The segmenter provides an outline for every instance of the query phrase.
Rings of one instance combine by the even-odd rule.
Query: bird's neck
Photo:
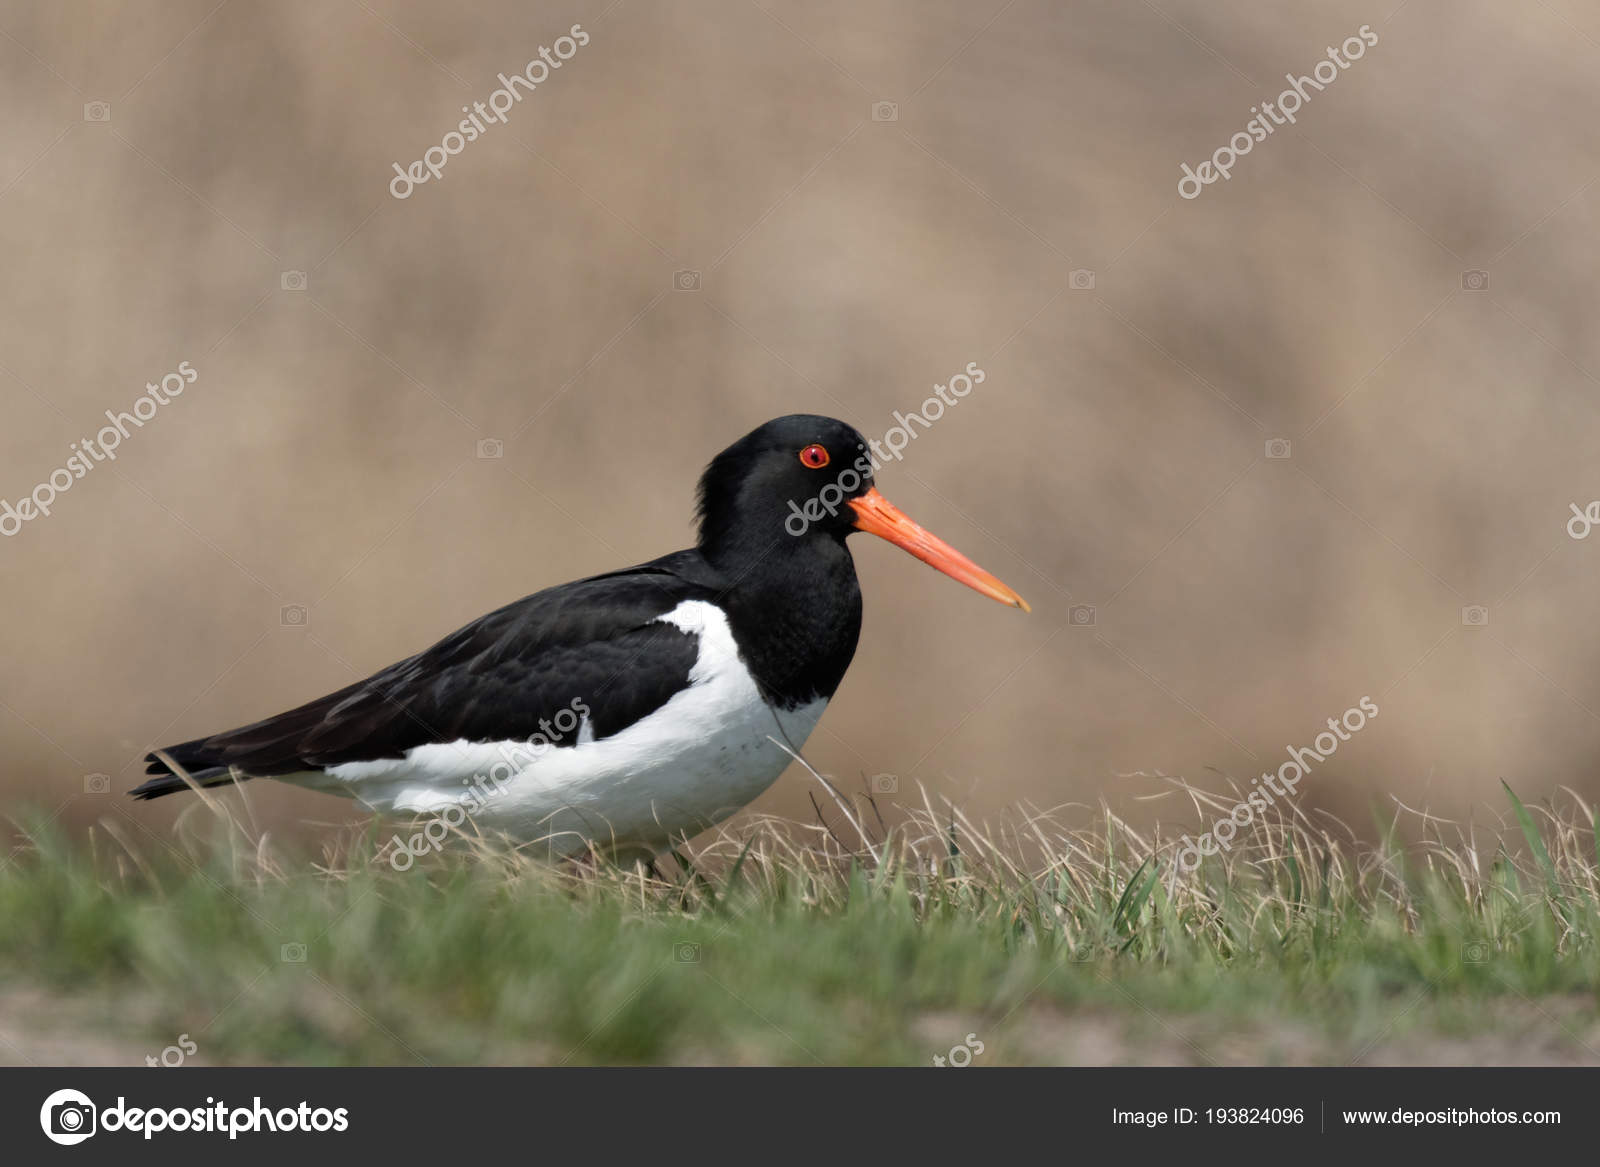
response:
[[[861,623],[861,596],[850,554],[841,539],[822,538],[801,540],[783,536],[764,548],[742,548],[739,553],[718,555],[716,548],[700,548],[724,582],[723,604],[747,664],[769,700],[783,708],[793,708],[833,694],[853,658]]]

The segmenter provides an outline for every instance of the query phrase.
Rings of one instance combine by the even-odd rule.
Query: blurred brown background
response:
[[[78,824],[106,814],[159,834],[181,800],[128,803],[145,749],[268,715],[360,677],[520,594],[687,545],[693,482],[713,452],[771,415],[824,411],[877,436],[972,360],[988,379],[880,475],[887,496],[1029,596],[1031,618],[986,601],[867,536],[852,540],[868,603],[859,657],[807,753],[850,787],[887,772],[990,814],[1011,803],[1108,799],[1136,809],[1169,772],[1216,785],[1208,767],[1248,779],[1368,695],[1382,714],[1301,785],[1304,801],[1361,817],[1391,797],[1453,815],[1501,805],[1501,776],[1531,799],[1565,786],[1600,795],[1600,630],[1594,593],[1600,542],[1568,537],[1569,506],[1600,498],[1599,219],[1600,8],[1573,0],[1518,6],[1456,0],[1258,4],[1241,0],[594,2],[4,0],[0,5],[0,496],[16,502],[180,360],[199,381],[0,548],[3,797]],[[575,22],[591,43],[405,202],[388,181]],[[1380,42],[1193,202],[1175,186],[1282,89],[1367,23]],[[273,825],[354,818],[354,805],[258,782],[252,802]],[[810,779],[793,770],[757,807],[809,817]]]

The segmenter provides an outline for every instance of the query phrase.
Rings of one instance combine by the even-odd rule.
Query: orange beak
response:
[[[883,538],[956,580],[989,597],[1027,612],[1031,610],[1020,595],[952,547],[917,524],[887,500],[875,487],[863,495],[849,501],[856,514],[855,527]]]

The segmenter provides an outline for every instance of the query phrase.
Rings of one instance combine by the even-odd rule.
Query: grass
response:
[[[26,830],[0,876],[0,1050],[36,1060],[138,1061],[187,1035],[203,1064],[738,1063],[926,1065],[973,1034],[985,1047],[978,1064],[1097,1063],[1600,1062],[1600,869],[1593,810],[1569,792],[1552,805],[1525,806],[1509,789],[1505,823],[1468,827],[1402,811],[1372,844],[1321,815],[1258,820],[1224,853],[1186,874],[1172,862],[1173,840],[1134,827],[1108,810],[1019,814],[990,825],[926,800],[886,826],[871,799],[834,799],[832,828],[756,819],[715,837],[656,876],[594,860],[548,867],[501,841],[468,836],[404,873],[388,864],[376,830],[338,834],[316,858],[291,859],[249,832],[217,799],[184,820],[171,838],[134,843],[113,818],[76,843],[47,830]],[[1237,801],[1175,782],[1207,821]]]

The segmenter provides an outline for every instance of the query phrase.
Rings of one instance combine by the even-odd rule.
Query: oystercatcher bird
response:
[[[206,788],[265,777],[354,798],[378,812],[465,818],[568,856],[595,846],[613,854],[646,857],[727,817],[770,787],[791,760],[775,740],[798,752],[842,679],[856,648],[863,608],[847,537],[857,530],[877,534],[986,596],[1028,610],[1020,595],[897,510],[876,490],[868,444],[852,426],[824,416],[791,415],[765,423],[713,458],[699,484],[697,546],[640,565],[542,590],[474,621],[425,650],[336,692],[266,720],[169,747],[147,756],[149,779],[131,793],[146,800],[190,788],[161,754]]]

